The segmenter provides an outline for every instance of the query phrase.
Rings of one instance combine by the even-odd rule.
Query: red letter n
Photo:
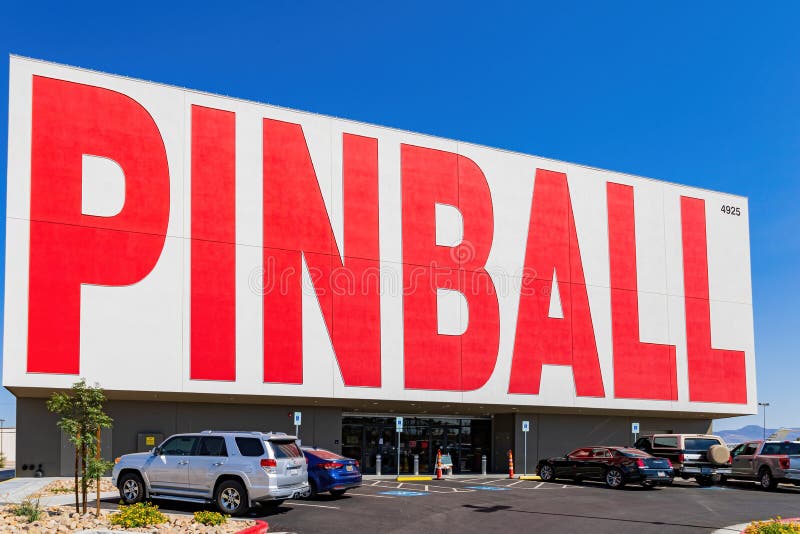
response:
[[[345,385],[381,387],[380,312],[378,230],[378,183],[377,140],[348,134],[343,137],[344,225],[344,262],[340,254],[301,126],[266,118],[263,123],[264,161],[264,382],[303,383],[302,264],[305,259]]]

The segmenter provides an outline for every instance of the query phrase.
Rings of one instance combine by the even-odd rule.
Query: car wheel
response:
[[[624,476],[622,472],[617,468],[610,468],[607,472],[606,470],[605,481],[606,485],[611,488],[616,489],[622,488],[625,484]]]
[[[714,485],[714,481],[713,477],[709,476],[699,476],[695,478],[695,479],[698,485],[702,487],[709,487]]]
[[[144,497],[144,484],[141,476],[135,473],[126,473],[120,477],[118,484],[119,491],[121,499],[125,504],[134,504],[142,501]]]
[[[541,466],[539,475],[542,481],[549,482],[555,480],[554,470],[552,466],[546,463]]]
[[[768,468],[762,468],[759,474],[759,482],[762,488],[766,490],[774,490],[777,486],[777,482]]]
[[[223,514],[229,514],[233,516],[237,516],[242,515],[247,512],[249,508],[248,499],[246,491],[240,482],[233,480],[228,480],[223,482],[218,486],[215,498],[216,505]]]
[[[313,499],[317,497],[318,496],[318,492],[316,482],[312,479],[309,478],[309,487],[310,491],[309,498]]]
[[[330,490],[330,494],[335,497],[340,497],[345,494],[346,490],[347,489],[343,489],[339,490]]]
[[[728,477],[724,475],[720,475],[719,482],[719,484],[726,484],[728,481]]]

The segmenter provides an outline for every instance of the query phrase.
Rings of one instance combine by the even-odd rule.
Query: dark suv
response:
[[[635,447],[649,453],[654,456],[668,459],[672,462],[675,475],[685,479],[694,477],[697,483],[702,486],[710,486],[719,481],[722,476],[727,476],[731,474],[731,460],[730,453],[723,439],[715,435],[692,434],[657,434],[640,437],[635,443]]]

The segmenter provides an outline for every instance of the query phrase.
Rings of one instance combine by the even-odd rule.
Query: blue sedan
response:
[[[325,492],[337,497],[343,495],[346,490],[361,486],[362,478],[358,461],[344,457],[328,450],[316,448],[303,448],[303,453],[308,463],[308,481],[311,488],[312,496]]]

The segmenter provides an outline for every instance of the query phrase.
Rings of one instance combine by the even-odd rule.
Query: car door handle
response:
[[[189,463],[189,461],[187,460],[182,460],[178,462],[178,465],[185,465]]]
[[[221,462],[216,462],[211,465],[215,466],[219,466],[223,465],[224,462],[223,462],[219,461]]]

